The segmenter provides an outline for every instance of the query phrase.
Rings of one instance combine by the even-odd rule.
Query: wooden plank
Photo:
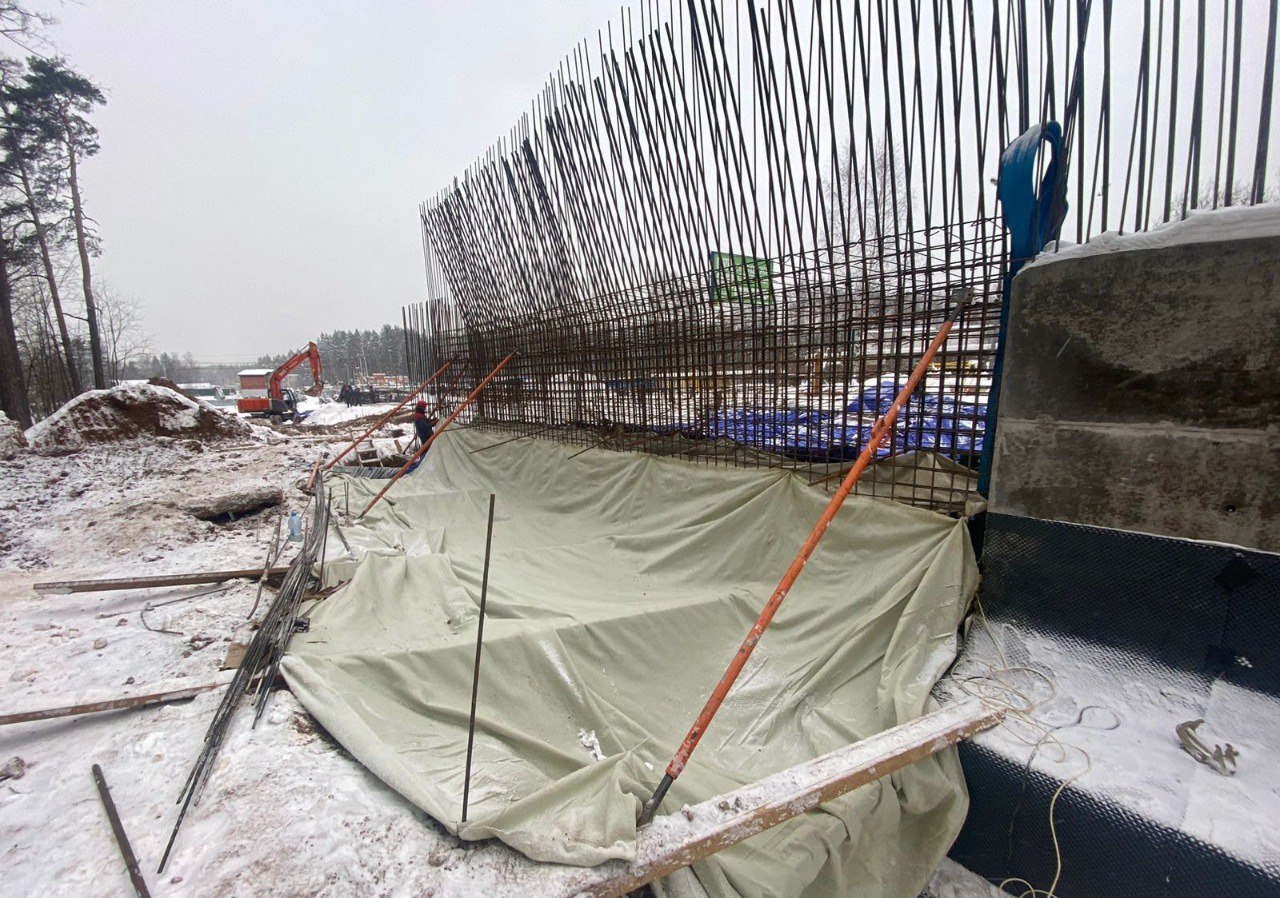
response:
[[[33,584],[33,590],[42,595],[124,590],[219,583],[233,579],[256,579],[262,577],[264,572],[261,568],[142,577],[40,582]],[[267,579],[284,576],[288,567],[273,567],[266,571]]]
[[[659,817],[637,834],[637,859],[632,865],[614,861],[591,869],[544,865],[540,871],[531,871],[530,894],[616,898],[860,787],[901,769],[999,722],[1004,713],[970,699],[948,705],[923,717],[668,816]]]
[[[201,693],[222,687],[226,683],[207,683],[201,685],[163,692],[128,696],[107,700],[29,711],[0,714],[0,725],[32,722],[41,720],[141,707],[190,699]]]

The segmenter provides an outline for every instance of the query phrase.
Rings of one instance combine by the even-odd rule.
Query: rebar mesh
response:
[[[410,366],[418,379],[453,357],[457,393],[474,384],[512,349],[520,354],[475,406],[476,418],[514,434],[543,435],[584,446],[679,454],[715,463],[796,467],[832,486],[940,322],[956,288],[977,296],[883,451],[899,461],[899,474],[876,479],[889,496],[951,509],[984,445],[983,425],[1009,253],[995,202],[1000,151],[1037,122],[1062,124],[1061,180],[1051,192],[1067,239],[1084,239],[1105,229],[1143,229],[1200,208],[1264,202],[1275,190],[1269,166],[1278,0],[1246,7],[1239,0],[1030,2],[1023,0],[771,0],[761,5],[689,0],[679,6],[645,2],[564,60],[514,130],[421,209],[429,299],[404,311]]]

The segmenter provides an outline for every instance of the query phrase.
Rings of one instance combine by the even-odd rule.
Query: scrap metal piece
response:
[[[1196,730],[1205,722],[1204,718],[1183,722],[1175,727],[1182,749],[1192,756],[1195,760],[1209,767],[1224,776],[1233,776],[1237,769],[1236,759],[1240,754],[1229,742],[1224,745],[1214,744],[1212,751],[1197,735]]]

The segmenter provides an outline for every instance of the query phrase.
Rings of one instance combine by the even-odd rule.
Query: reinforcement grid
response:
[[[707,275],[675,278],[649,286],[581,299],[548,312],[513,315],[482,328],[429,332],[420,322],[433,311],[424,304],[406,312],[414,375],[423,379],[447,360],[453,363],[436,383],[454,399],[513,350],[517,355],[476,400],[474,420],[515,435],[539,435],[590,448],[650,451],[716,464],[793,467],[834,488],[842,468],[854,459],[957,299],[957,291],[971,291],[974,303],[953,331],[879,456],[897,458],[894,477],[868,481],[868,492],[953,508],[957,492],[972,492],[968,468],[976,467],[998,326],[1004,258],[1001,228],[985,219],[935,233],[891,236],[870,246],[849,246],[834,259],[827,252],[777,260],[777,276],[736,286],[731,296],[723,295]]]
[[[613,25],[571,50],[512,130],[420,209],[429,299],[402,311],[411,371],[420,380],[452,358],[435,390],[461,397],[512,350],[520,355],[482,394],[473,414],[498,427],[594,447],[681,454],[719,464],[793,466],[832,486],[941,320],[954,289],[972,289],[977,298],[898,427],[888,452],[901,462],[875,489],[932,507],[951,507],[985,441],[982,430],[1007,253],[997,215],[1001,152],[1021,135],[1059,142],[1053,155],[1041,146],[1031,183],[1056,175],[1029,214],[1075,242],[1107,230],[1140,231],[1203,209],[1276,200],[1273,106],[1279,0],[785,0],[666,3],[639,0]]]

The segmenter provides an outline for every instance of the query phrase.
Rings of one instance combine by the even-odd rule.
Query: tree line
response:
[[[94,277],[93,260],[100,252],[99,238],[86,208],[80,181],[80,165],[99,150],[98,133],[89,116],[106,101],[102,89],[58,58],[33,53],[23,60],[0,53],[0,409],[24,427],[89,387],[104,388],[114,380],[123,361],[137,349],[138,315],[135,303],[114,294]],[[0,2],[0,31],[14,47],[46,42],[43,30],[53,21],[13,3]]]
[[[322,333],[317,341],[325,379],[328,383],[356,383],[372,373],[405,374],[408,370],[405,352],[404,327],[387,324],[379,330],[336,330],[330,333]],[[274,368],[287,360],[293,353],[283,353],[278,355],[260,356],[254,364],[259,367]]]
[[[333,384],[362,382],[371,373],[406,374],[404,328],[387,324],[380,330],[371,329],[322,333],[317,341],[326,382]],[[289,352],[262,356],[242,364],[201,362],[191,353],[156,353],[134,351],[113,368],[117,380],[143,380],[158,376],[180,383],[206,382],[228,387],[238,386],[238,371],[248,368],[276,368],[304,346],[299,345]]]

